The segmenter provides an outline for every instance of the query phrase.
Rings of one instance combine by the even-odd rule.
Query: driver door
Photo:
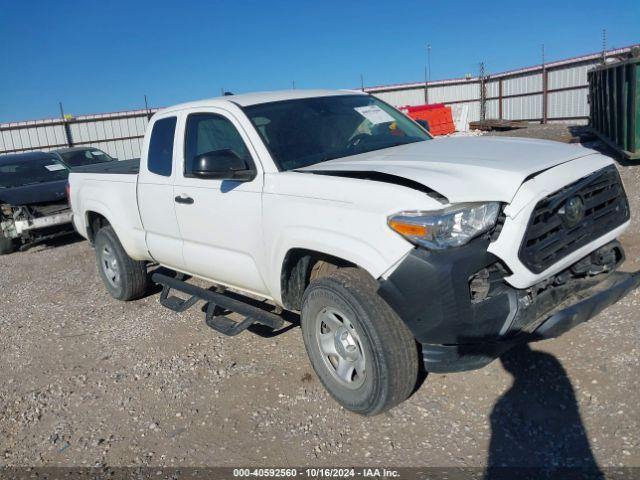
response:
[[[214,282],[243,289],[259,294],[267,294],[267,289],[258,269],[263,252],[262,231],[262,204],[261,200],[263,177],[259,162],[255,162],[256,154],[238,121],[229,112],[213,108],[206,111],[195,111],[186,114],[181,123],[183,127],[184,149],[178,155],[179,170],[174,185],[175,209],[183,243],[183,255],[187,272]],[[203,153],[229,149],[256,169],[257,174],[252,180],[244,182],[237,181],[199,178],[193,175],[194,158]]]

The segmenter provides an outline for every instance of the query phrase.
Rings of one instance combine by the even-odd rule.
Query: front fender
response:
[[[270,273],[267,277],[269,281],[268,287],[274,299],[282,302],[282,296],[280,276],[287,253],[293,249],[304,249],[339,258],[353,264],[365,270],[374,278],[380,277],[409,253],[413,249],[410,244],[399,237],[394,239],[392,235],[386,236],[388,241],[377,244],[344,232],[338,232],[319,228],[299,226],[295,227],[288,227],[281,231],[278,239],[275,244],[269,267]]]

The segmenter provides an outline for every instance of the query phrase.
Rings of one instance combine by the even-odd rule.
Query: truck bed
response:
[[[140,159],[134,159],[130,160],[127,160],[92,164],[73,168],[72,171],[77,173],[126,174],[137,175],[139,172]]]

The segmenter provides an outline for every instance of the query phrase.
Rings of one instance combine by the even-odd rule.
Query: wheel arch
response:
[[[312,280],[325,276],[340,268],[349,267],[361,268],[353,262],[340,257],[316,250],[304,248],[291,248],[286,253],[282,262],[280,277],[281,300],[284,307],[290,310],[300,310],[304,291]]]
[[[144,231],[138,228],[134,225],[130,225],[114,222],[119,217],[110,215],[108,208],[100,203],[93,202],[85,208],[83,219],[85,223],[86,238],[93,244],[95,236],[100,228],[108,225],[112,227],[127,254],[135,260],[152,260],[147,249]]]
[[[85,213],[85,219],[87,238],[92,245],[94,242],[96,233],[103,227],[111,224],[107,218],[107,217],[96,211],[90,210]]]

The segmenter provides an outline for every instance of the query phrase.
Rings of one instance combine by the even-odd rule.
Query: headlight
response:
[[[489,230],[495,225],[500,209],[500,205],[497,201],[487,203],[463,203],[454,205],[438,211],[419,211],[401,212],[388,218],[388,226],[411,242],[432,249],[442,249],[464,245],[477,236]]]

